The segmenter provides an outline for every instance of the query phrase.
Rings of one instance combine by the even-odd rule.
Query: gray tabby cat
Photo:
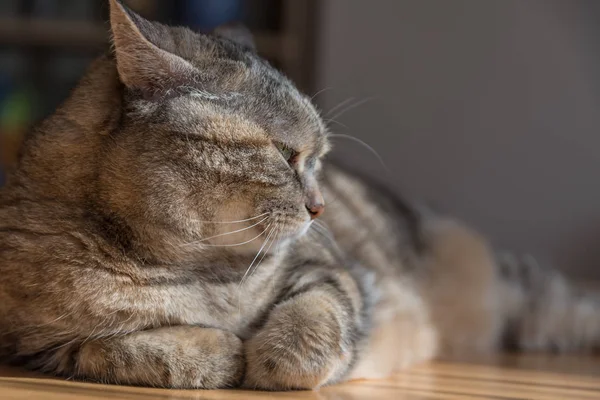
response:
[[[239,386],[273,390],[314,388],[348,379],[382,377],[410,364],[450,352],[494,351],[508,340],[524,350],[590,350],[600,345],[600,312],[593,298],[578,294],[557,274],[523,262],[498,263],[482,238],[454,220],[421,214],[343,171],[321,163],[329,148],[327,130],[314,106],[294,85],[255,54],[251,40],[239,30],[223,29],[210,36],[148,22],[114,0],[110,1],[114,53],[97,59],[65,104],[33,131],[24,145],[17,168],[0,194],[0,359],[61,376],[112,383],[178,388],[219,388]],[[315,219],[324,212],[324,198],[335,199],[323,217],[331,229],[325,233]]]

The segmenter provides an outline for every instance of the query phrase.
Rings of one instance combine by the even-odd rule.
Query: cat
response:
[[[93,63],[71,95],[55,113],[35,127],[22,146],[18,164],[0,194],[0,360],[64,377],[108,383],[173,388],[213,388],[240,387],[269,390],[312,389],[350,379],[384,377],[407,366],[445,354],[497,351],[510,344],[524,350],[592,351],[600,344],[600,312],[594,296],[579,292],[558,273],[527,260],[500,259],[478,233],[454,219],[412,206],[323,159],[330,148],[327,129],[312,101],[257,55],[250,35],[242,27],[228,26],[206,35],[147,21],[115,0],[109,1],[113,49]]]

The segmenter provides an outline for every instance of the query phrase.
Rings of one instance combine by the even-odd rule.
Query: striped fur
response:
[[[314,388],[348,379],[382,376],[446,352],[493,351],[509,340],[523,349],[594,349],[600,337],[597,305],[586,295],[576,295],[560,276],[518,263],[498,263],[482,237],[453,220],[421,215],[402,202],[331,165],[321,164],[328,147],[326,129],[311,101],[257,55],[244,32],[221,31],[223,35],[201,35],[182,28],[172,28],[146,21],[113,0],[110,9],[115,52],[97,59],[65,104],[33,130],[22,149],[19,164],[0,194],[0,359],[57,375],[102,382],[176,388],[218,388],[240,386],[273,390]],[[322,194],[330,203],[322,221],[312,222],[306,206],[320,202]]]

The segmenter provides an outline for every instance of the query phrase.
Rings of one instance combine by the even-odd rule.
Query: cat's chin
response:
[[[279,226],[278,240],[296,240],[306,235],[309,230],[311,225],[313,221],[309,219],[302,221],[297,220],[292,223],[281,223]]]

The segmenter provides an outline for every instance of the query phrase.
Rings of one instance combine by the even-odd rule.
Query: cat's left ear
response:
[[[240,23],[230,23],[219,26],[213,32],[214,35],[222,37],[234,42],[245,49],[251,51],[256,52],[256,47],[254,39],[252,34],[247,27]]]
[[[195,67],[181,57],[172,52],[176,51],[170,29],[166,26],[146,20],[126,7],[118,0],[110,0],[110,21],[119,77],[126,86],[133,89],[139,89],[146,92],[154,93],[171,89],[193,79],[197,74]]]

